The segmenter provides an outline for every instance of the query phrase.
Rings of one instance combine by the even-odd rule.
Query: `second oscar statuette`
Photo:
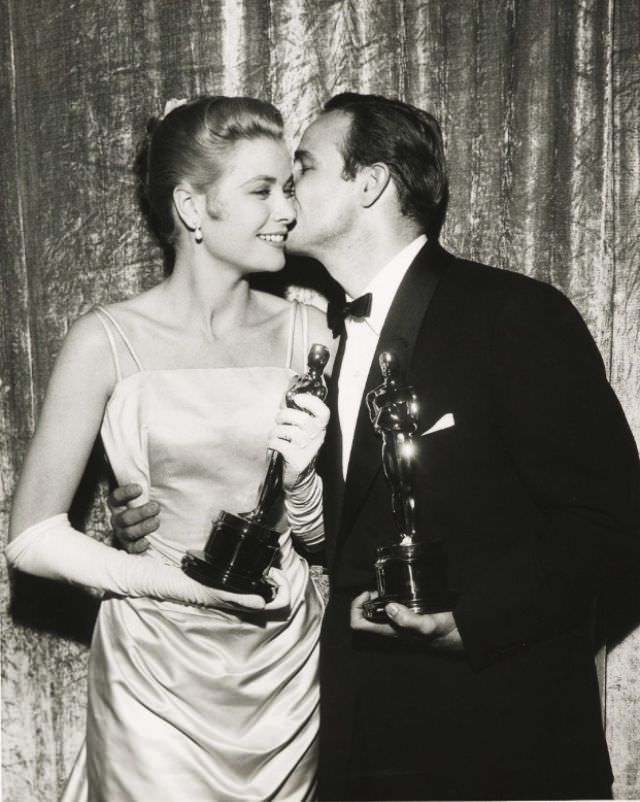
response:
[[[389,541],[378,546],[375,566],[378,597],[364,605],[364,614],[367,619],[376,622],[389,622],[384,607],[391,601],[399,602],[416,613],[429,613],[453,610],[458,595],[449,589],[447,556],[444,544],[427,533],[419,532],[417,516],[414,474],[415,470],[415,438],[418,430],[419,402],[415,389],[403,382],[397,358],[392,352],[382,352],[379,359],[383,382],[367,394],[367,403],[372,424],[382,439],[382,463],[385,476],[391,488],[391,505],[397,532],[389,537]]]

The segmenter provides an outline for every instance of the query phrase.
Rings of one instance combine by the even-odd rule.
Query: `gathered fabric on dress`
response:
[[[237,800],[307,800],[314,795],[318,720],[318,638],[323,606],[304,559],[295,552],[284,514],[276,528],[281,533],[278,565],[290,583],[291,605],[284,611],[242,613],[145,598],[106,597],[101,604],[91,646],[86,747],[81,753],[67,785],[62,802],[178,802],[229,802]],[[119,485],[136,482],[145,489],[139,504],[152,499],[160,504],[159,529],[147,537],[150,547],[144,557],[178,565],[186,550],[203,548],[218,512],[246,512],[254,508],[266,467],[266,440],[293,374],[290,366],[297,305],[293,305],[289,353],[285,366],[200,368],[145,370],[120,325],[106,309],[95,307],[111,342],[118,380],[107,405],[101,431],[107,455]],[[124,378],[120,372],[117,338],[124,344],[138,369]]]

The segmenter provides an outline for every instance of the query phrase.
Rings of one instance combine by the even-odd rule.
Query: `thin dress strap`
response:
[[[295,333],[295,327],[296,323],[298,302],[294,301],[291,305],[289,331],[285,364],[287,368],[292,369]]]
[[[301,303],[302,331],[302,343],[303,349],[302,360],[302,364],[306,366],[307,364],[307,358],[310,346],[309,341],[309,334],[308,305],[304,303]]]
[[[112,351],[118,380],[122,379],[122,373],[118,356],[117,349],[110,326],[106,322],[105,318],[110,322],[121,338],[138,370],[143,372],[144,368],[129,339],[118,322],[109,311],[100,305],[96,305],[93,310],[97,315],[107,334]]]
[[[292,369],[294,349],[296,325],[299,311],[300,313],[302,332],[302,345],[303,351],[301,364],[306,366],[306,362],[309,348],[308,339],[309,339],[308,330],[308,308],[307,304],[295,300],[292,304],[290,319],[290,325],[287,349],[286,367]]]
[[[116,372],[116,377],[117,381],[120,381],[122,377],[122,373],[118,356],[117,349],[111,328],[107,323],[101,313],[103,311],[100,307],[96,306],[91,310],[95,313],[107,336],[110,346]]]

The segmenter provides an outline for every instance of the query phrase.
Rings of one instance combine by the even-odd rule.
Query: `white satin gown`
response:
[[[291,587],[291,607],[284,613],[241,614],[145,598],[106,598],[101,604],[90,653],[88,714],[86,743],[67,785],[63,802],[220,802],[311,799],[314,795],[318,720],[318,642],[323,606],[304,559],[296,553],[284,520],[279,563]],[[120,377],[118,353],[125,345],[139,370],[119,380],[109,401],[101,430],[106,452],[119,484],[137,482],[145,488],[144,499],[158,501],[161,510],[159,530],[149,537],[147,557],[178,565],[186,549],[202,549],[218,511],[244,512],[253,509],[265,469],[266,438],[294,371],[287,367],[145,370],[121,327],[107,311],[98,306],[97,312],[109,337]]]

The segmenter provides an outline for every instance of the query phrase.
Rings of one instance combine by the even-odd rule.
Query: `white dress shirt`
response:
[[[426,237],[421,235],[396,254],[373,279],[363,293],[372,292],[371,312],[369,318],[357,318],[347,317],[345,323],[347,338],[338,383],[338,411],[342,440],[342,460],[343,476],[346,477],[356,425],[367,377],[378,344],[379,336],[392,303],[400,284],[413,260],[426,242]]]

